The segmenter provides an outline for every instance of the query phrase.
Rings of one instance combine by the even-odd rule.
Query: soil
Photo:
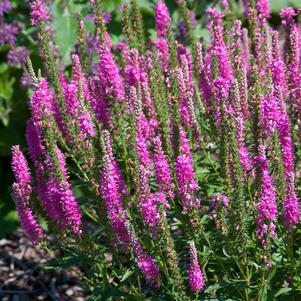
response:
[[[52,258],[42,250],[33,246],[22,230],[18,230],[6,238],[0,240],[0,301],[33,301],[37,300],[56,301],[84,301],[88,299],[88,294],[81,286],[82,284],[75,272],[69,270],[57,271],[51,271],[43,269],[43,264]]]

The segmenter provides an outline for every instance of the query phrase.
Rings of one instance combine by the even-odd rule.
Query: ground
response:
[[[42,264],[51,258],[41,248],[34,248],[22,230],[18,230],[5,239],[0,239],[0,301],[33,301],[37,300],[56,301],[84,301],[88,299],[87,294],[81,286],[81,282],[75,272],[67,270],[61,271],[50,271],[43,269]]]

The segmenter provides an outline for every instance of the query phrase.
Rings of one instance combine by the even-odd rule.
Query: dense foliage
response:
[[[25,61],[24,68],[33,92],[29,99],[30,116],[26,128],[27,149],[22,152],[18,144],[12,147],[12,169],[15,175],[12,194],[21,223],[33,243],[49,252],[60,249],[60,255],[50,264],[57,269],[77,265],[93,300],[282,300],[298,300],[301,296],[301,256],[298,191],[299,184],[300,146],[298,139],[300,133],[301,65],[301,10],[289,7],[280,11],[281,29],[275,30],[268,23],[271,14],[268,0],[243,1],[244,23],[234,17],[239,5],[234,1],[222,1],[206,9],[206,22],[210,35],[208,42],[195,33],[197,22],[185,0],[176,1],[181,22],[175,27],[166,4],[160,0],[155,5],[155,34],[147,35],[137,0],[132,0],[120,6],[122,39],[113,44],[107,26],[111,16],[103,10],[101,1],[91,1],[92,14],[85,18],[78,13],[76,47],[71,56],[72,42],[61,55],[55,37],[65,35],[64,28],[53,28],[53,10],[41,0],[32,0],[30,4],[30,21],[36,32],[43,69],[35,71],[25,49],[17,52],[18,62]],[[3,11],[7,10],[8,1],[3,1]]]

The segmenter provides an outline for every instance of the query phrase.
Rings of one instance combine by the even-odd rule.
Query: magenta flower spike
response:
[[[158,197],[156,195],[152,194],[149,185],[149,171],[140,161],[139,169],[138,174],[139,172],[139,188],[140,200],[140,204],[139,204],[142,217],[145,222],[149,227],[153,228],[157,226],[160,220],[160,216],[158,208],[158,204],[162,199],[161,200],[160,198],[158,202]],[[166,202],[166,199],[163,199],[163,202]]]
[[[209,18],[209,27],[211,38],[211,42],[212,44],[210,48],[210,55],[216,55],[218,62],[218,68],[219,76],[226,80],[231,81],[233,77],[231,66],[229,61],[229,57],[228,53],[223,36],[224,29],[222,22],[223,14],[217,10],[213,8],[207,8],[206,12]]]
[[[286,7],[286,8],[281,9],[280,14],[279,14],[281,18],[281,24],[284,26],[290,26],[294,24],[295,22],[294,18],[297,14],[294,8],[290,7]]]
[[[160,136],[159,136],[152,139],[153,149],[153,158],[155,174],[156,181],[159,186],[159,191],[163,191],[170,195],[170,197],[173,197],[173,190],[174,186],[172,182],[172,178],[169,166],[167,157],[164,153],[162,147]]]
[[[171,19],[169,14],[168,9],[165,3],[161,0],[160,0],[156,3],[155,8],[155,16],[156,26],[157,36],[160,38],[165,38],[167,37],[167,33],[169,26],[170,21]]]
[[[280,56],[279,39],[278,32],[273,30],[272,35],[272,50],[273,48],[272,55],[271,70],[273,82],[275,87],[282,93],[286,94],[287,93],[286,74],[286,68],[284,63]]]
[[[149,137],[149,125],[147,120],[142,112],[141,112],[139,117],[138,118],[136,126],[137,130],[136,141],[137,154],[139,162],[142,164],[149,170],[151,163],[148,144],[147,140]]]
[[[129,222],[128,224],[127,222],[127,227],[129,235],[130,235],[130,239],[132,246],[136,259],[137,264],[149,285],[157,287],[161,287],[160,286],[159,280],[161,276],[160,270],[158,266],[150,255],[145,252],[142,247],[136,236],[130,228]]]
[[[266,95],[261,97],[259,108],[260,110],[260,118],[259,122],[260,122],[261,129],[265,138],[267,138],[275,131],[277,123],[279,119],[279,115],[277,102],[275,96],[273,95],[273,91],[271,91]]]
[[[81,213],[74,195],[72,191],[72,187],[67,180],[65,180],[58,184],[56,188],[57,196],[57,200],[60,204],[63,215],[61,218],[61,223],[64,228],[70,228],[73,233],[78,236],[81,236],[82,231],[81,230]]]
[[[176,71],[177,81],[178,79],[179,94],[179,98],[180,98],[179,102],[179,106],[180,116],[182,120],[186,127],[191,128],[191,123],[188,105],[188,97],[192,97],[192,95],[190,95],[189,87],[187,87],[185,82],[183,73],[180,67]]]
[[[103,167],[100,179],[100,184],[102,196],[104,200],[110,222],[111,222],[113,229],[117,238],[121,242],[126,243],[130,241],[126,225],[128,221],[126,212],[123,206],[123,202],[119,191],[121,187],[119,183],[120,181],[120,176],[117,172],[115,160],[112,153],[112,147],[110,139],[110,135],[108,131],[104,130],[104,150]]]
[[[3,46],[7,43],[9,43],[10,46],[13,47],[16,41],[17,35],[19,34],[20,30],[18,26],[14,24],[8,24],[3,22],[1,23],[0,24],[0,45]]]
[[[39,157],[43,154],[43,148],[38,130],[34,124],[31,119],[29,121],[28,119],[26,130],[26,140],[30,157],[33,163],[35,163]]]
[[[2,2],[0,4],[0,16],[1,16],[5,15],[3,14],[9,12],[12,8],[12,6],[10,2],[8,1],[10,0],[2,0]]]
[[[265,153],[265,147],[260,144],[259,149],[258,163],[261,171],[261,187],[260,200],[257,209],[257,216],[256,220],[257,226],[256,230],[258,238],[261,242],[264,247],[266,247],[268,243],[268,239],[277,237],[275,232],[276,226],[275,224],[277,216],[276,196],[275,191],[273,184],[273,178],[270,174],[268,168],[268,164],[267,159]]]
[[[115,179],[116,184],[118,188],[119,193],[120,193],[126,196],[129,196],[129,193],[127,192],[127,188],[125,183],[123,179],[121,171],[114,157],[112,147],[112,142],[111,144],[109,133],[106,131],[104,131],[105,145],[106,149],[105,151],[109,158],[112,165],[112,173]]]
[[[81,213],[75,197],[72,191],[72,187],[67,179],[69,178],[64,155],[57,146],[55,146],[53,155],[55,158],[46,155],[44,167],[40,164],[37,165],[38,191],[44,208],[51,221],[56,224],[61,231],[64,231],[69,228],[76,236],[81,236]],[[54,162],[56,160],[56,165]]]
[[[163,71],[166,72],[169,66],[169,61],[170,57],[169,50],[168,41],[165,39],[156,39],[151,42],[155,45],[158,53],[158,57],[160,64],[160,65]]]
[[[284,215],[285,225],[289,232],[290,231],[291,231],[294,226],[299,223],[300,211],[298,198],[295,190],[294,179],[294,174],[290,173],[288,176],[287,184],[286,189],[286,197],[284,205]]]
[[[190,263],[190,265],[188,271],[188,277],[189,285],[192,291],[195,292],[202,292],[205,286],[205,278],[201,269],[198,261],[196,248],[194,243],[192,241],[189,245]]]
[[[139,53],[136,49],[132,49],[129,51],[129,55],[127,59],[127,64],[125,68],[125,74],[126,82],[129,86],[133,86],[136,87],[138,83],[138,82],[142,83],[147,81],[147,75],[141,64],[141,56],[140,58]]]
[[[39,224],[36,217],[28,205],[31,192],[31,188],[29,185],[27,188],[21,187],[18,183],[14,183],[12,187],[12,196],[15,202],[20,221],[23,228],[32,242],[33,244],[37,244],[39,240],[43,239],[45,236],[42,229]]]
[[[221,5],[221,6],[223,10],[227,10],[229,6],[228,0],[222,0],[220,1]]]
[[[19,145],[17,145],[12,147],[12,169],[14,173],[17,182],[21,187],[24,186],[30,185],[31,181],[31,176],[29,170],[28,164],[23,154],[20,150],[20,149]]]
[[[291,28],[290,33],[290,49],[291,49],[290,53],[290,57],[289,59],[290,61],[288,73],[289,77],[289,87],[293,98],[293,102],[296,106],[300,106],[299,102],[301,95],[301,77],[300,73],[301,63],[301,47],[300,28],[298,24],[294,24]]]
[[[80,136],[83,138],[90,138],[95,136],[95,130],[94,125],[91,119],[90,113],[88,112],[86,108],[82,108],[84,109],[79,112],[78,121],[79,119],[79,127],[80,129],[83,133],[84,134]]]
[[[66,105],[66,109],[67,113],[71,116],[76,116],[77,114],[78,109],[80,105],[80,102],[76,95],[76,94],[78,91],[78,83],[70,82],[72,83],[67,83],[67,81],[64,82],[61,80],[62,85],[63,89],[64,97]]]
[[[286,107],[283,99],[281,93],[279,93],[279,97],[278,101],[279,105],[279,116],[277,125],[278,127],[278,134],[282,152],[282,159],[286,178],[289,174],[294,172],[294,149],[293,144],[290,127],[289,118],[286,111]]]
[[[110,123],[111,123],[111,114],[110,112],[104,96],[100,93],[100,85],[94,80],[90,77],[88,80],[89,84],[89,88],[91,97],[90,103],[95,115],[96,120],[102,122],[105,128],[108,128]]]
[[[19,144],[12,147],[12,169],[14,173],[16,180],[12,187],[12,195],[16,205],[21,224],[29,237],[34,244],[44,237],[43,232],[37,221],[36,217],[33,213],[29,206],[29,200],[32,192],[31,181],[31,177],[29,169],[28,164],[23,154],[20,150]]]
[[[26,63],[26,58],[28,57],[30,53],[29,50],[24,47],[14,47],[8,52],[7,56],[8,64],[13,65]]]
[[[40,81],[35,88],[34,92],[30,100],[29,105],[31,109],[32,117],[32,121],[39,132],[40,136],[42,134],[43,118],[43,116],[48,116],[53,115],[55,111],[54,106],[54,102],[53,95],[50,93],[46,79],[42,78],[41,77]]]
[[[49,19],[49,17],[47,14],[46,8],[45,5],[44,0],[30,0],[31,16],[31,24],[35,26],[41,21],[44,21]]]
[[[179,139],[180,143],[179,150],[179,154],[176,160],[175,167],[177,179],[178,187],[178,193],[179,197],[183,202],[183,211],[185,212],[195,207],[199,207],[199,200],[194,197],[194,194],[198,188],[198,185],[194,177],[194,171],[192,154],[191,153],[188,139],[187,139],[185,131],[181,127],[179,130]]]
[[[124,90],[123,83],[121,78],[116,64],[114,60],[111,52],[109,48],[101,45],[99,48],[99,52],[98,71],[99,78],[102,89],[108,99],[112,98],[117,101],[124,101]]]
[[[257,0],[256,7],[258,14],[258,18],[261,20],[262,24],[265,24],[267,19],[270,17],[270,9],[269,0]]]

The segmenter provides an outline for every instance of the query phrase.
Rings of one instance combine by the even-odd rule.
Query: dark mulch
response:
[[[34,300],[57,301],[84,301],[88,299],[87,294],[81,286],[81,282],[76,273],[69,270],[57,271],[51,271],[45,270],[40,266],[52,257],[40,249],[34,248],[22,231],[18,230],[7,238],[0,240],[0,301],[30,301]]]

